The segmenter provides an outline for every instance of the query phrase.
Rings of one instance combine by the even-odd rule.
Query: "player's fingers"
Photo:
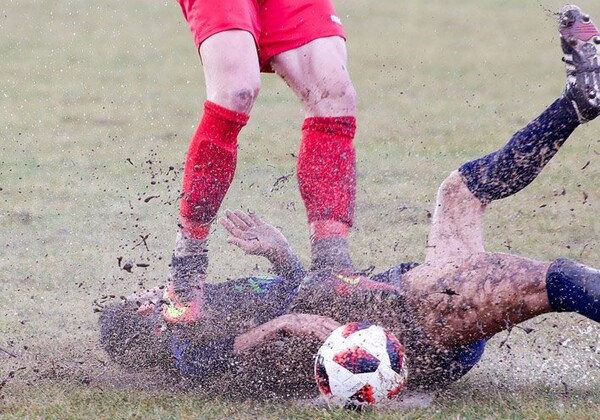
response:
[[[242,239],[235,237],[231,237],[227,238],[226,242],[233,245],[237,246],[245,252],[247,252],[251,251],[251,247],[248,246],[248,242]]]
[[[152,315],[154,311],[155,307],[155,303],[154,303],[150,301],[146,301],[148,302],[144,302],[138,307],[137,312],[139,315],[146,316]]]
[[[226,209],[224,213],[224,216],[223,217],[229,218],[233,213],[233,211],[228,209]]]
[[[327,326],[325,326],[321,325],[319,329],[315,329],[314,334],[319,340],[325,341],[330,335],[335,328],[332,329]]]
[[[254,224],[258,226],[260,225],[264,225],[265,223],[258,215],[258,214],[251,211],[248,214],[251,219],[253,220]]]
[[[327,336],[328,336],[335,330],[341,326],[341,324],[340,323],[332,319],[323,324],[323,329]]]
[[[240,229],[247,230],[251,225],[248,224],[246,220],[247,215],[242,211],[240,210],[234,210],[229,217],[236,225],[236,226],[240,228]]]
[[[230,210],[226,209],[228,210],[225,210],[224,215],[220,218],[219,219],[219,223],[221,223],[221,225],[225,227],[226,225],[229,226],[234,225],[234,221],[231,219],[234,217],[234,213]]]
[[[237,237],[241,237],[243,235],[243,231],[236,226],[229,218],[223,217],[218,220],[218,221],[230,234]]]
[[[239,229],[246,231],[249,228],[242,218],[239,216],[241,212],[238,210],[230,211],[232,210],[227,210],[226,212],[226,216],[230,223]]]
[[[247,213],[246,212],[238,211],[240,212],[235,214],[249,227],[252,227],[256,225],[253,218]]]
[[[229,231],[233,224],[227,216],[223,216],[218,219],[218,223],[227,230]]]
[[[310,335],[320,340],[324,341],[330,335],[332,331],[338,328],[341,324],[333,319],[328,317],[310,314],[295,314],[294,325],[302,335]]]
[[[337,328],[340,324],[338,322],[331,318],[323,316],[320,316],[316,323],[322,327],[322,328],[330,330]]]
[[[328,338],[331,333],[341,325],[341,324],[333,319],[326,317],[322,317],[317,324],[319,328],[318,329],[318,334],[319,332],[318,338],[324,341],[324,340]]]

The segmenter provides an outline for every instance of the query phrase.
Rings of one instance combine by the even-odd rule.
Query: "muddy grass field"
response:
[[[53,2],[21,1],[0,4],[0,391],[0,417],[103,418],[347,418],[348,412],[324,408],[309,401],[241,401],[229,398],[227,390],[185,390],[182,384],[152,373],[126,372],[113,365],[97,345],[97,317],[93,301],[111,299],[164,282],[175,236],[183,154],[199,118],[203,97],[202,70],[177,2],[57,0]],[[516,0],[348,1],[335,2],[347,30],[351,72],[359,95],[357,146],[358,190],[355,227],[350,238],[353,256],[358,267],[383,269],[400,261],[421,261],[437,186],[460,163],[494,150],[563,92],[564,73],[553,11],[563,5],[558,1],[524,2]],[[482,417],[595,418],[600,411],[600,328],[579,315],[542,316],[492,339],[481,362],[464,379],[430,399],[409,402],[400,413],[407,418],[478,418]],[[538,259],[572,258],[600,268],[600,121],[579,128],[538,179],[522,193],[492,205],[487,217],[486,243],[489,251],[513,252]],[[303,115],[298,102],[276,76],[264,75],[261,96],[240,138],[238,171],[223,208],[253,209],[283,230],[303,260],[308,261],[308,233],[294,173]],[[210,276],[216,282],[267,270],[263,262],[225,244],[225,233],[215,226],[210,243]],[[579,5],[600,21],[600,7],[594,0],[584,0]],[[398,409],[364,413],[363,417],[396,417]]]

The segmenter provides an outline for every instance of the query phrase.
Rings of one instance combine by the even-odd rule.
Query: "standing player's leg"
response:
[[[475,252],[483,249],[483,239],[482,220],[485,206],[492,201],[513,195],[531,183],[578,126],[595,118],[600,112],[600,59],[595,45],[600,44],[600,34],[592,21],[575,6],[567,6],[560,11],[559,28],[567,71],[567,84],[563,95],[526,126],[515,134],[504,147],[483,157],[466,163],[448,177],[441,186],[428,245],[427,260]]]
[[[306,206],[310,231],[312,259],[313,268],[329,267],[339,270],[354,270],[348,247],[347,236],[353,222],[356,190],[355,155],[354,143],[356,95],[346,68],[346,53],[344,40],[340,37],[328,37],[314,40],[305,45],[278,55],[272,60],[272,65],[299,97],[307,114],[302,127],[302,139],[298,156],[297,171],[300,192]]]
[[[301,100],[305,113],[305,118],[302,128],[302,137],[297,165],[297,174],[300,192],[306,207],[310,229],[312,260],[312,268],[331,268],[337,271],[354,271],[348,248],[347,236],[353,222],[356,190],[355,157],[354,147],[356,95],[348,73],[344,31],[331,0],[269,0],[260,7],[261,32],[259,52],[262,70],[278,73]]]
[[[237,158],[237,140],[239,132],[248,121],[250,111],[258,94],[260,86],[260,74],[255,40],[258,32],[258,13],[253,2],[222,2],[214,7],[208,7],[204,2],[180,0],[183,12],[193,33],[204,69],[206,96],[202,118],[190,142],[185,159],[182,194],[179,212],[180,225],[172,260],[170,278],[165,297],[168,303],[163,313],[167,322],[192,322],[202,317],[202,286],[208,265],[207,242],[210,226],[233,179]]]

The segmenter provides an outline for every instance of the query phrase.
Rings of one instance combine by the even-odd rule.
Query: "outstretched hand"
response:
[[[342,324],[331,318],[324,316],[312,314],[296,313],[291,313],[280,316],[248,331],[236,337],[234,344],[234,351],[238,354],[249,350],[256,346],[266,342],[279,334],[287,334],[299,337],[310,337],[315,338],[321,341],[325,341],[332,332]]]
[[[289,245],[288,241],[278,229],[262,220],[257,214],[250,212],[244,212],[240,210],[226,210],[224,216],[219,219],[219,222],[230,234],[226,242],[237,246],[250,255],[264,256],[270,259],[287,252]]]

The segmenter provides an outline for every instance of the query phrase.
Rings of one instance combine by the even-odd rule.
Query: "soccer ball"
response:
[[[383,404],[398,395],[407,385],[407,369],[403,346],[395,336],[380,326],[365,323],[353,322],[340,327],[333,331],[320,348],[315,361],[315,376],[318,387],[322,395],[331,403],[349,408],[358,408],[365,405]]]

